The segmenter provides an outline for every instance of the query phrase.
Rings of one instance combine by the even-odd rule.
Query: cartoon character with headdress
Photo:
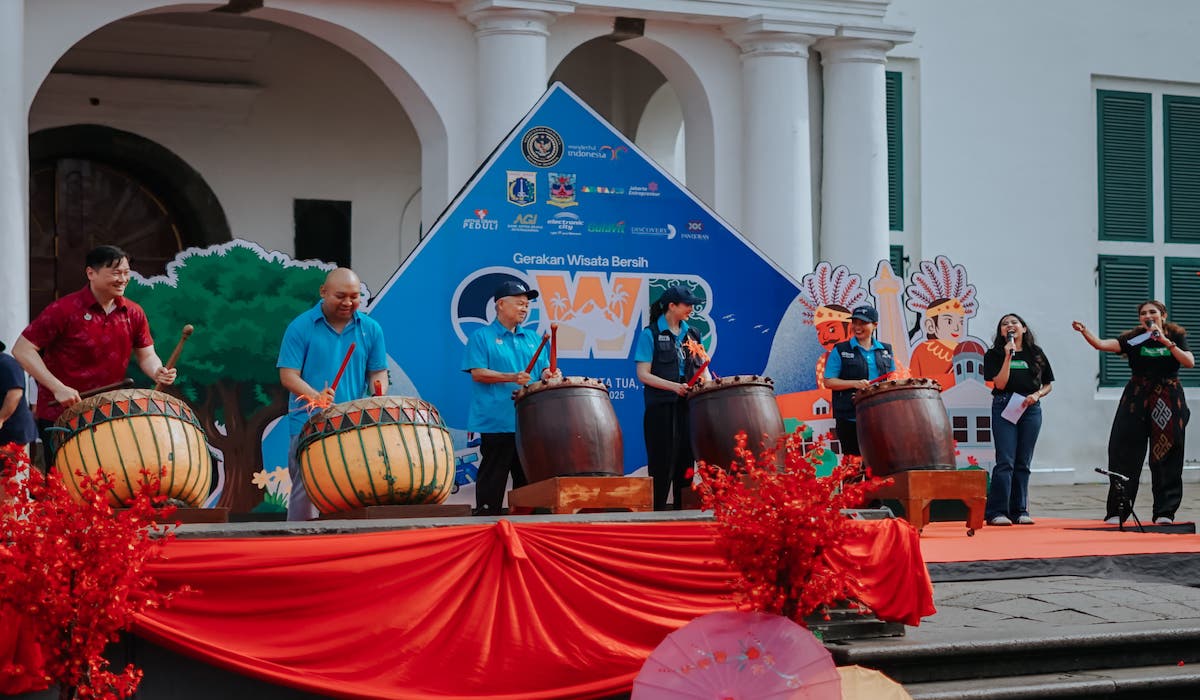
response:
[[[913,377],[924,377],[938,380],[944,390],[955,383],[952,367],[955,348],[966,338],[967,320],[977,313],[976,287],[967,283],[966,269],[961,265],[955,265],[945,256],[938,255],[934,261],[921,261],[920,270],[911,276],[911,284],[905,288],[906,306],[919,315],[915,334],[923,332],[926,338],[914,345],[911,357],[910,372]]]
[[[851,272],[844,264],[836,267],[827,262],[820,262],[813,271],[801,279],[801,292],[798,299],[801,305],[801,317],[804,322],[813,325],[817,332],[818,340],[826,351],[816,365],[816,379],[818,388],[824,389],[824,370],[829,351],[838,343],[850,339],[850,309],[867,302],[869,294],[862,282],[861,276]]]

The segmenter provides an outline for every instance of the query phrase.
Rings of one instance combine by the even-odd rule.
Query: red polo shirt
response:
[[[80,392],[121,381],[125,378],[133,349],[153,345],[145,312],[138,304],[123,297],[116,297],[111,313],[105,313],[89,287],[85,286],[80,290],[60,298],[47,307],[21,334],[42,351],[42,359],[51,373],[66,385]],[[53,398],[53,392],[38,383],[37,419],[56,420],[64,410]]]

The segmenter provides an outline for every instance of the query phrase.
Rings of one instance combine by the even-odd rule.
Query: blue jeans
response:
[[[1030,477],[1030,465],[1042,422],[1041,403],[1035,403],[1026,409],[1015,425],[1000,415],[1012,396],[1007,392],[999,396],[993,396],[992,411],[992,432],[995,450],[995,459],[986,506],[985,519],[989,520],[1001,514],[1015,520],[1023,515],[1028,515],[1028,488]]]

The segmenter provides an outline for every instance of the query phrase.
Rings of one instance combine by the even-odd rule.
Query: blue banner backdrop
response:
[[[624,435],[626,473],[645,465],[642,423],[643,399],[632,358],[638,334],[647,323],[650,303],[670,284],[685,283],[702,299],[692,322],[701,331],[715,371],[722,374],[763,373],[780,323],[799,290],[797,284],[563,85],[556,83],[484,164],[430,230],[426,238],[374,299],[368,312],[384,326],[389,354],[404,376],[395,378],[399,388],[406,385],[439,408],[464,449],[471,378],[459,369],[465,342],[475,329],[494,320],[493,292],[502,280],[516,278],[541,291],[526,322],[543,331],[558,322],[558,358],[564,374],[598,378],[606,383]],[[460,481],[472,481],[469,451],[460,449]],[[812,361],[803,369],[811,377]]]

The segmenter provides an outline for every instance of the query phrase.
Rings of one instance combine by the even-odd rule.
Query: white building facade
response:
[[[896,251],[913,262],[943,254],[968,267],[981,303],[970,334],[989,340],[1000,315],[1013,310],[1028,319],[1058,375],[1035,460],[1042,480],[1082,481],[1103,464],[1108,428],[1123,381],[1118,366],[1105,365],[1069,328],[1076,318],[1111,336],[1134,324],[1137,291],[1167,300],[1177,320],[1200,314],[1200,233],[1189,239],[1188,187],[1200,169],[1188,167],[1191,101],[1200,97],[1200,57],[1191,47],[1200,7],[1191,2],[912,0],[461,0],[235,0],[225,3],[169,3],[162,0],[0,0],[0,232],[4,247],[0,337],[11,344],[40,300],[74,288],[80,249],[95,241],[120,243],[150,265],[185,247],[242,238],[300,257],[328,249],[330,231],[344,231],[339,260],[353,266],[373,290],[384,283],[468,178],[553,81],[560,79],[797,279],[823,259],[868,276]],[[72,212],[64,195],[82,193],[86,205]],[[1134,145],[1134,165],[1118,158]],[[1194,440],[1188,462],[1200,457]]]

